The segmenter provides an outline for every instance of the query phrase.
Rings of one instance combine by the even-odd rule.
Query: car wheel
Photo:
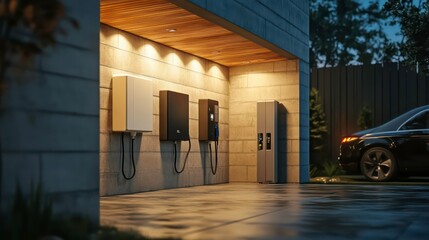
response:
[[[382,182],[384,181],[388,181],[395,177],[397,169],[397,164],[395,158],[391,152],[384,148],[379,147],[375,147],[367,150],[363,155],[361,159],[360,166],[362,174],[368,179],[372,181]]]

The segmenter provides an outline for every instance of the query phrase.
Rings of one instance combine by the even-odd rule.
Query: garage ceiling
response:
[[[111,26],[174,48],[197,56],[205,58],[226,66],[235,66],[256,63],[277,61],[286,59],[285,57],[278,54],[220,26],[190,12],[166,0],[100,0],[100,21]]]

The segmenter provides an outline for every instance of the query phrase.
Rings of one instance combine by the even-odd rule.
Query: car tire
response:
[[[384,148],[380,147],[374,147],[365,151],[361,158],[360,165],[361,173],[368,179],[372,181],[378,182],[382,182],[389,181],[396,177],[397,169],[397,163],[395,158],[393,154],[388,150]]]

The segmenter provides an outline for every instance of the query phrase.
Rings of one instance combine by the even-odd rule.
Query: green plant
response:
[[[310,167],[310,177],[313,178],[318,176],[319,172],[319,168],[313,164],[311,164]]]
[[[387,0],[385,2],[383,10],[390,20],[390,25],[400,26],[400,32],[403,37],[401,42],[396,46],[400,49],[401,56],[400,60],[409,66],[413,66],[418,65],[419,70],[428,74],[429,72],[429,42],[428,38],[429,30],[429,1],[397,0]]]
[[[358,125],[361,130],[365,130],[370,128],[373,126],[373,122],[372,117],[373,119],[372,112],[367,106],[364,106],[361,111],[357,122]]]
[[[318,167],[322,166],[321,165],[321,161],[323,153],[322,151],[326,140],[326,135],[328,130],[326,122],[326,118],[320,99],[319,94],[317,89],[312,88],[310,94],[310,163]]]
[[[52,219],[52,205],[51,201],[42,199],[42,190],[39,184],[35,191],[32,187],[30,196],[26,199],[22,193],[21,188],[17,185],[11,212],[5,216],[7,221],[2,223],[0,227],[2,236],[5,236],[5,239],[37,239],[48,234],[49,233]]]
[[[97,232],[97,226],[92,223],[87,217],[75,215],[76,216],[68,216],[56,217],[55,215],[52,221],[49,235],[58,236],[65,240],[69,239],[90,240],[93,235]]]
[[[43,192],[40,183],[36,189],[32,188],[28,197],[24,196],[21,189],[18,184],[15,193],[12,208],[0,218],[0,235],[2,239],[14,240],[49,239],[53,239],[76,240],[140,240],[149,239],[134,231],[122,231],[114,227],[106,226],[99,227],[92,223],[87,217],[81,216],[54,216],[52,209],[53,205],[51,199],[43,197]]]
[[[380,1],[367,1],[351,0],[310,0],[310,63],[311,67],[345,66],[350,64],[389,61],[396,52],[389,48],[390,51],[385,51],[386,46],[392,45],[383,28],[386,17],[381,8]]]
[[[7,221],[1,223],[0,228],[0,236],[13,240],[30,239],[40,239],[49,236],[59,236],[63,239],[89,239],[91,233],[95,232],[96,228],[87,218],[78,216],[64,217],[53,216],[52,206],[52,201],[48,198],[43,197],[41,184],[39,184],[36,189],[32,188],[29,196],[25,197],[19,185],[16,188],[11,211],[6,213],[4,217]]]
[[[331,179],[341,174],[342,174],[342,170],[340,166],[337,162],[328,161],[323,164],[323,172],[324,176],[329,177],[327,178]]]

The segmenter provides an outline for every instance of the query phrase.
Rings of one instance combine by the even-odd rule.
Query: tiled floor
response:
[[[298,185],[224,184],[167,190],[101,198],[101,224],[112,225],[122,228],[133,228],[150,237],[173,237],[187,239],[380,239],[429,239],[429,186],[353,185],[328,185],[318,184]]]

